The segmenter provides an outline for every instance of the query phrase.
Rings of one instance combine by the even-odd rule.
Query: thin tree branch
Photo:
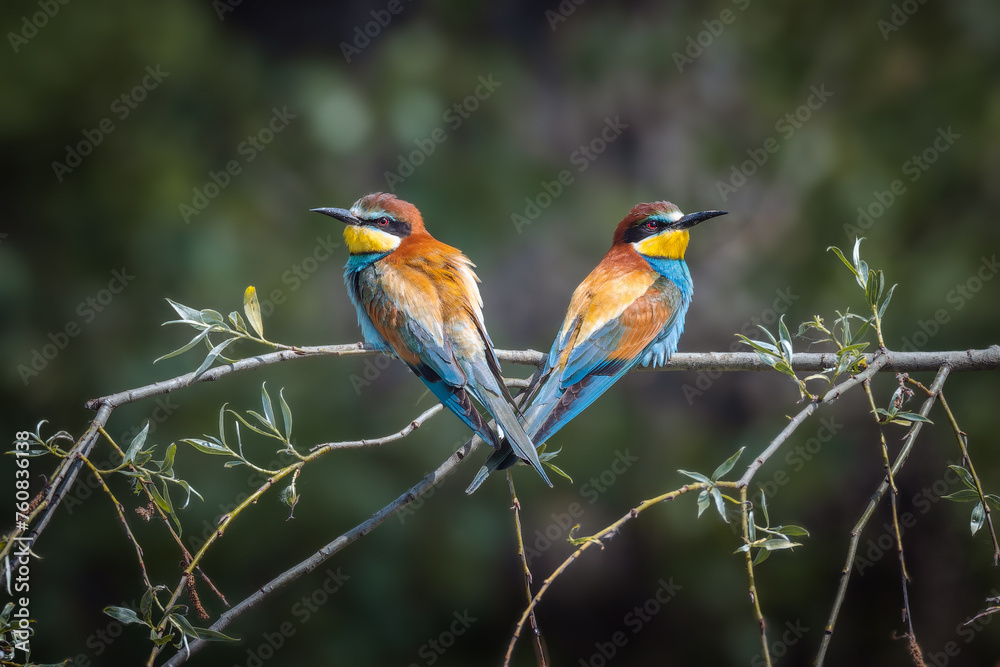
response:
[[[761,643],[766,667],[772,667],[772,661],[766,633],[766,623],[761,610],[754,574],[752,549],[747,548],[745,555],[745,560],[748,577],[748,587],[750,599],[758,625]],[[741,510],[742,533],[747,545],[752,545],[750,530],[750,502],[747,496],[747,486],[739,486]]]
[[[209,369],[197,377],[191,372],[171,379],[89,400],[85,406],[98,412],[91,424],[57,468],[41,501],[34,510],[27,531],[16,529],[9,534],[7,545],[0,550],[0,578],[5,577],[9,553],[18,538],[27,539],[33,544],[48,525],[62,500],[72,487],[82,466],[77,454],[88,457],[96,441],[100,428],[104,427],[115,408],[180,389],[195,383],[215,381],[231,374],[299,358],[323,356],[360,356],[380,354],[362,342],[344,345],[303,347],[259,355]],[[904,372],[935,370],[947,363],[953,372],[1000,369],[1000,344],[985,349],[938,352],[911,352],[883,351],[886,361],[881,370]],[[714,371],[769,370],[768,366],[754,353],[707,352],[703,353],[676,353],[660,370]],[[814,371],[836,366],[836,357],[831,353],[801,353],[793,355],[793,368],[798,371]],[[533,350],[497,350],[498,359],[508,363],[541,366],[547,355]],[[756,468],[743,476],[748,483]],[[865,357],[870,367],[875,355],[871,354]],[[772,443],[776,450],[780,442]]]
[[[865,381],[888,364],[890,360],[889,355],[876,355],[864,371],[830,388],[822,399],[812,402],[799,412],[758,457],[748,466],[746,471],[737,483],[741,486],[748,485],[758,470],[781,446],[802,423],[822,404],[827,404],[831,403],[841,396],[844,392]]]

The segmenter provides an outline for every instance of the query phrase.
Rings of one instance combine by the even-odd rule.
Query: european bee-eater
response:
[[[530,438],[525,433],[502,379],[499,363],[483,322],[482,301],[472,263],[461,251],[436,240],[427,232],[417,207],[388,193],[372,193],[361,198],[348,210],[337,208],[312,209],[348,224],[343,233],[350,255],[343,276],[365,340],[383,353],[392,354],[405,363],[443,404],[489,444],[499,449],[500,440],[468,397],[470,393],[496,421],[516,455],[528,461],[551,487]]]
[[[702,221],[727,213],[713,210],[684,215],[674,204],[663,201],[636,205],[616,227],[611,248],[599,264],[574,291],[563,325],[553,344],[540,377],[523,408],[525,430],[536,445],[540,445],[584,409],[635,365],[659,367],[676,351],[693,291],[691,276],[684,257],[689,240],[689,229]],[[522,457],[504,443],[488,459],[466,492],[472,494],[493,470],[508,468]]]

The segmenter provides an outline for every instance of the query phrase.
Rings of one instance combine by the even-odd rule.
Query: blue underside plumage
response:
[[[469,400],[470,393],[500,423],[519,428],[518,416],[508,402],[509,395],[494,374],[494,367],[499,374],[499,366],[488,335],[480,322],[478,331],[485,343],[482,357],[466,358],[454,351],[450,341],[437,342],[419,322],[410,320],[397,332],[405,345],[421,361],[418,365],[406,362],[439,401],[486,442],[495,448],[500,446],[499,439]],[[388,254],[351,255],[345,268],[344,278],[349,296],[357,312],[359,324],[366,342],[385,354],[396,356],[390,344],[374,325],[365,306],[366,302],[374,306],[375,311],[385,310],[392,305],[380,281],[377,262]],[[517,455],[529,461],[547,484],[551,485],[528,438],[521,433],[519,438],[522,442],[516,445]]]
[[[657,367],[663,365],[676,351],[693,293],[693,283],[685,261],[642,256],[653,270],[673,285],[675,297],[670,318],[655,338],[635,357],[624,361],[608,358],[617,347],[624,333],[613,320],[578,344],[578,348],[571,351],[565,367],[555,376],[554,371],[564,350],[566,331],[561,331],[551,349],[537,389],[528,399],[528,404],[524,412],[525,430],[537,446],[541,445],[567,423],[578,415],[627,372],[637,365]],[[515,464],[519,458],[505,445],[492,453],[467,490],[471,494],[495,469],[505,469]]]

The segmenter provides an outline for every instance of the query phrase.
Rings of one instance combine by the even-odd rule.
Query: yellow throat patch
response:
[[[396,236],[368,226],[347,225],[344,230],[344,237],[350,254],[385,253],[393,251],[399,246],[401,239]]]
[[[649,237],[635,243],[634,247],[640,254],[650,257],[668,259],[683,259],[689,240],[689,231],[685,230],[666,230],[654,236]]]

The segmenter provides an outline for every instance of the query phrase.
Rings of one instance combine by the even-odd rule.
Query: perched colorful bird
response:
[[[676,350],[694,288],[684,257],[689,240],[689,229],[702,221],[727,213],[713,210],[685,215],[669,201],[637,204],[616,227],[611,248],[600,263],[574,291],[563,325],[553,344],[539,380],[527,398],[523,413],[525,430],[537,447],[593,402],[616,381],[637,364],[656,367],[665,363]],[[466,492],[472,494],[493,470],[511,467],[521,456],[504,443],[492,453]]]
[[[502,379],[499,364],[483,322],[482,302],[472,262],[457,249],[435,240],[426,230],[418,208],[387,193],[373,193],[360,198],[349,210],[334,208],[312,209],[348,224],[343,234],[350,253],[344,275],[349,296],[356,309],[365,340],[383,353],[393,354],[406,364],[442,403],[488,443],[499,449],[500,440],[468,397],[470,393],[496,421],[513,453],[529,462],[551,487],[530,438],[526,435]]]

